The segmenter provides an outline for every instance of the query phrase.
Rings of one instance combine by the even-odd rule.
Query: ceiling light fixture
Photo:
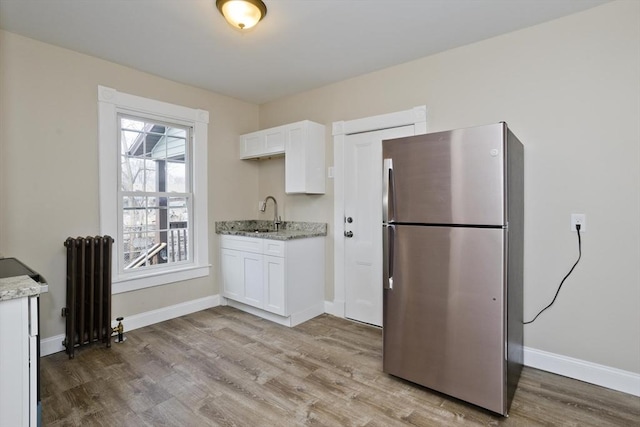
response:
[[[216,5],[221,14],[223,15],[229,24],[241,30],[245,30],[254,26],[266,16],[267,10],[266,5],[260,0],[216,0]]]

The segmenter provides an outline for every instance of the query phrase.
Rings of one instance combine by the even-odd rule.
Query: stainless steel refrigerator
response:
[[[383,141],[383,239],[384,243],[383,280],[383,368],[385,372],[506,416],[521,372],[523,355],[522,294],[523,246],[523,146],[504,123],[489,125]]]

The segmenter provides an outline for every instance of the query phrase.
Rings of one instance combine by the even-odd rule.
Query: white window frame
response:
[[[208,251],[207,143],[209,115],[207,111],[172,104],[128,94],[103,86],[98,86],[98,129],[99,163],[100,221],[101,234],[114,237],[112,271],[112,293],[116,294],[210,275]],[[193,243],[193,254],[191,262],[139,271],[129,270],[122,272],[118,267],[121,249],[118,222],[122,214],[119,210],[118,191],[118,178],[120,157],[118,141],[119,124],[118,117],[119,113],[181,124],[192,128],[192,184],[191,191],[193,195],[192,224],[192,233],[189,237]]]

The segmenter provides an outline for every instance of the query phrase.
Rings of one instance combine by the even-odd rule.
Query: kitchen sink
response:
[[[275,233],[276,231],[271,229],[263,228],[257,228],[255,229],[249,230],[250,232],[259,233]]]

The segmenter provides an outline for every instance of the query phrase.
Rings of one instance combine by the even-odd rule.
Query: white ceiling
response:
[[[591,8],[609,0],[264,0],[268,9],[267,17],[254,28],[244,33],[229,26],[218,12],[214,0],[0,0],[0,28],[32,38],[125,65],[173,80],[259,104],[279,98],[481,40]]]

